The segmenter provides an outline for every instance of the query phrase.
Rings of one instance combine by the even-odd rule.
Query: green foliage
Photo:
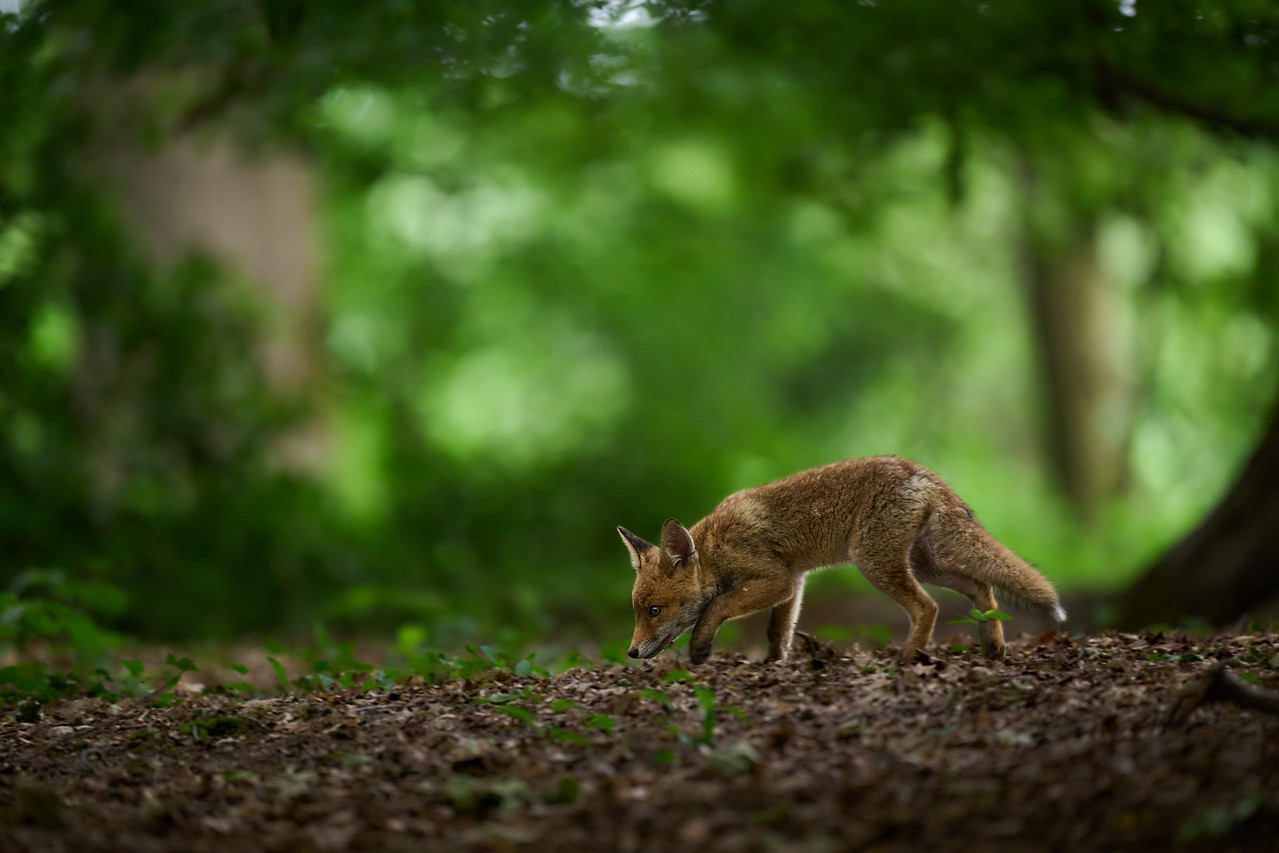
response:
[[[515,705],[504,705],[495,709],[498,713],[510,716],[528,725],[536,730],[540,729],[535,716],[527,709],[523,707]]]
[[[286,669],[275,657],[268,656],[267,659],[276,675],[282,693],[287,693],[289,689],[289,681]]]
[[[610,715],[593,713],[587,716],[586,724],[592,728],[597,728],[601,730],[610,737],[614,734],[616,725],[614,718]]]
[[[4,704],[29,702],[38,705],[64,697],[78,695],[87,690],[93,692],[97,685],[86,684],[77,673],[63,673],[40,664],[31,663],[6,666],[0,669],[0,699]]]
[[[195,665],[190,659],[185,657],[179,659],[171,652],[166,655],[165,664],[174,669],[161,674],[162,682],[149,693],[147,697],[154,707],[162,708],[180,704],[181,700],[172,692],[185,672],[194,672],[198,671]],[[136,675],[140,681],[143,675],[140,664]],[[133,666],[129,671],[133,674]]]
[[[94,618],[118,616],[126,608],[126,598],[120,590],[109,584],[72,580],[61,570],[29,569],[17,574],[5,592],[0,592],[0,649],[13,648],[20,652],[32,643],[50,643],[55,650],[72,652],[81,662],[98,661],[109,648],[120,643],[119,635],[101,628]]]
[[[714,688],[695,684],[692,693],[699,710],[700,730],[695,734],[686,733],[678,724],[671,723],[666,727],[682,748],[699,747],[704,750],[710,764],[725,773],[733,773],[748,769],[759,761],[759,755],[744,742],[732,742],[723,744],[721,749],[716,747],[717,721],[722,714],[731,714],[744,722],[748,721],[745,713],[739,708],[717,706]],[[649,688],[640,692],[645,698],[657,702],[668,710],[674,710],[674,704],[669,695],[662,691]],[[659,764],[672,763],[676,758],[676,754],[661,750],[656,757]]]
[[[109,651],[121,644],[122,637],[101,627],[95,618],[117,616],[125,607],[125,596],[112,585],[71,580],[60,570],[29,569],[18,574],[5,592],[0,592],[0,653],[20,661],[0,669],[0,704],[27,703],[21,707],[34,708],[45,702],[73,695],[114,695],[107,666]],[[130,677],[119,689],[131,691],[141,676],[141,663],[124,662]]]
[[[578,732],[568,729],[560,727],[549,727],[548,732],[549,736],[558,743],[571,744],[579,746],[590,746],[591,742],[589,738]]]
[[[691,682],[695,680],[693,675],[687,671],[680,668],[674,668],[663,677],[663,682],[668,683]]]
[[[1125,15],[1121,3],[936,2],[638,3],[473,0],[429,4],[261,3],[253,16],[232,0],[148,4],[146,14],[122,16],[100,2],[27,3],[0,33],[0,493],[1,584],[28,566],[62,566],[64,584],[119,588],[119,607],[88,607],[97,629],[60,595],[0,599],[0,643],[60,638],[88,654],[110,647],[110,630],[163,638],[306,629],[317,617],[341,631],[402,624],[395,663],[375,674],[328,654],[310,661],[302,685],[386,682],[392,670],[435,681],[498,664],[492,654],[453,659],[433,651],[492,637],[499,648],[545,634],[615,636],[625,629],[629,572],[612,531],[618,521],[651,536],[664,516],[695,520],[730,491],[838,458],[890,451],[916,457],[950,479],[996,534],[1066,587],[1121,584],[1209,508],[1254,440],[1279,377],[1279,253],[1275,10],[1254,0],[1174,0]],[[324,250],[321,294],[288,322],[305,325],[319,380],[302,389],[273,385],[262,366],[280,330],[235,262],[197,252],[158,264],[126,211],[147,202],[106,179],[119,153],[192,141],[304,150],[319,184],[315,227]],[[1119,307],[1111,335],[1124,360],[1133,417],[1101,427],[1124,432],[1125,490],[1088,529],[1073,521],[1045,462],[1041,384],[1021,265],[1029,228],[1054,246],[1088,232]],[[293,469],[281,448],[311,429],[325,438],[317,467]],[[845,571],[811,594],[859,582]],[[532,660],[512,663],[521,678],[537,674]]]

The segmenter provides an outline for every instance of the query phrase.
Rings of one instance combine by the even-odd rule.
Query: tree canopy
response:
[[[627,607],[628,572],[615,524],[651,534],[667,515],[694,522],[728,492],[834,459],[877,453],[907,454],[947,476],[994,532],[1068,588],[1119,587],[1209,510],[1262,433],[1277,384],[1279,9],[1267,2],[834,2],[331,2],[212,0],[111,4],[64,0],[26,4],[3,20],[0,78],[0,527],[6,579],[40,567],[125,589],[118,624],[148,634],[213,633],[324,621],[417,620],[454,639],[505,624],[519,630],[611,630]],[[256,267],[201,241],[203,195],[181,195],[184,178],[142,181],[158,164],[218,162],[224,144],[264,217]],[[286,156],[315,181],[300,244],[281,237],[295,217],[270,206],[295,191],[248,165]],[[279,282],[259,269],[293,268],[315,253],[291,310],[262,297]],[[273,340],[305,366],[284,379],[269,368]]]

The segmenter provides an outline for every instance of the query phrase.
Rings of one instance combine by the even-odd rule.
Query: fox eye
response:
[[[650,617],[655,617],[659,615],[662,610],[662,607],[658,605],[652,605],[649,609],[649,613]]]

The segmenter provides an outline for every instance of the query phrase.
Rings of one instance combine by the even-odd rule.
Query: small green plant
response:
[[[526,702],[534,704],[542,702],[545,697],[530,686],[522,687],[518,692],[502,692],[476,697],[474,701],[478,704],[494,704],[501,705],[516,702]],[[568,699],[570,708],[573,703]],[[558,710],[553,705],[552,710]]]
[[[526,708],[518,705],[503,705],[494,709],[499,713],[512,717],[526,724],[535,731],[540,731],[541,728],[534,714]]]
[[[171,651],[166,657],[166,664],[175,670],[165,674],[163,683],[153,691],[149,696],[154,707],[168,707],[177,701],[172,691],[185,672],[198,672],[197,668],[189,657],[177,658]],[[134,672],[131,666],[130,673]]]
[[[0,706],[31,700],[40,704],[80,694],[114,696],[107,684],[112,680],[107,670],[108,652],[124,642],[120,636],[99,626],[94,617],[115,617],[123,611],[126,601],[123,593],[109,584],[73,580],[60,571],[52,569],[28,569],[18,574],[0,595],[0,657],[13,657],[17,662],[0,668]],[[36,644],[58,655],[69,655],[75,660],[72,668],[64,670],[40,661],[27,661],[22,658],[29,647]]]
[[[267,660],[276,674],[280,687],[281,693],[287,693],[289,689],[289,681],[286,669],[275,657],[268,655]]]
[[[228,691],[238,692],[247,695],[252,695],[256,692],[253,686],[247,681],[226,681],[221,684],[221,687]],[[248,675],[250,671],[248,667],[238,664],[229,664],[228,668],[242,676]]]
[[[978,634],[983,656],[987,654],[984,632],[981,628],[985,623],[996,620],[1005,621],[1012,619],[1010,615],[996,609],[982,611],[974,607],[970,612],[970,617],[950,620],[949,624],[966,624],[978,626]]]
[[[172,670],[148,673],[143,662],[139,659],[119,659],[118,663],[128,673],[119,686],[124,694],[143,696],[154,707],[167,707],[180,703],[172,691],[185,672],[198,672],[198,668],[189,657],[177,658],[171,651],[166,657],[166,664]],[[98,672],[106,682],[111,680],[105,669]],[[148,679],[154,686],[148,689],[147,684]],[[158,673],[159,679],[154,678]],[[103,694],[113,696],[117,694]]]
[[[193,720],[179,727],[179,732],[186,734],[191,734],[200,739],[212,739],[230,737],[240,733],[246,724],[244,718],[222,715]]]
[[[589,727],[601,729],[609,736],[613,736],[615,732],[615,721],[613,717],[606,714],[592,713],[588,715],[586,723]]]
[[[749,718],[741,709],[734,706],[717,706],[715,692],[711,687],[697,686],[693,691],[701,712],[701,731],[695,735],[689,735],[674,723],[668,724],[668,731],[675,736],[680,745],[685,747],[703,745],[715,748],[717,735],[717,721],[722,714],[730,714],[747,723]],[[646,697],[670,707],[670,698],[660,691],[645,691]]]
[[[694,677],[687,671],[680,668],[676,668],[667,673],[663,680],[665,683],[688,682],[693,681]]]
[[[550,727],[547,732],[551,738],[560,743],[570,743],[581,746],[590,746],[591,742],[589,738],[577,732],[561,727]]]
[[[666,692],[655,688],[644,688],[640,690],[640,695],[647,700],[655,702],[669,709],[672,704],[670,697]]]
[[[687,733],[681,726],[664,715],[659,717],[659,722],[676,740],[681,747],[716,747],[718,721],[724,714],[730,714],[745,722],[750,722],[747,714],[738,707],[718,705],[714,688],[694,683],[692,693],[700,710],[700,730],[695,734]],[[664,711],[673,711],[676,707],[676,700],[664,690],[653,688],[643,688],[638,692],[641,697],[660,706]],[[671,750],[661,750],[654,759],[660,764],[673,763],[679,755]],[[692,677],[680,670],[676,670],[682,675],[692,682]],[[681,681],[685,678],[672,679],[668,674],[666,682]],[[598,715],[593,715],[592,724],[596,723]]]
[[[713,747],[715,739],[715,698],[713,689],[706,687],[697,687],[694,692],[702,711],[702,730],[701,741]]]
[[[32,568],[19,573],[6,590],[0,593],[0,646],[11,644],[20,651],[33,642],[48,642],[57,649],[73,652],[80,661],[100,660],[109,648],[120,644],[121,638],[115,633],[102,629],[94,620],[94,615],[113,617],[123,612],[126,602],[124,593],[109,584],[73,580],[60,570]]]

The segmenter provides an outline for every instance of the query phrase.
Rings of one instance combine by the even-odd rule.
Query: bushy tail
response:
[[[1052,584],[1030,564],[1001,543],[980,524],[966,506],[937,508],[929,520],[926,535],[940,570],[945,573],[969,577],[990,585],[1022,608],[1060,622],[1066,621],[1066,613]]]

